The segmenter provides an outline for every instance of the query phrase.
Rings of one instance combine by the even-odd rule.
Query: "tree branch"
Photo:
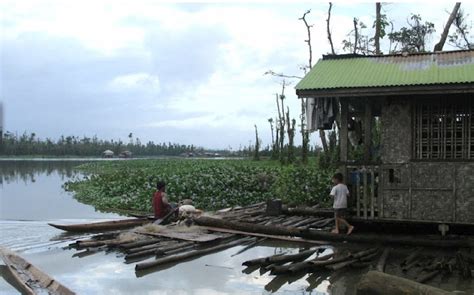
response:
[[[331,49],[331,53],[334,55],[336,54],[334,49],[331,32],[330,29],[330,22],[332,6],[332,2],[329,2],[328,15],[328,17],[326,21],[327,23],[327,37],[329,41]]]
[[[272,70],[269,70],[263,74],[265,75],[269,75],[277,77],[286,78],[302,79],[304,78],[299,76],[293,75],[288,75],[281,73],[277,73]]]
[[[301,20],[303,20],[307,30],[308,39],[304,41],[308,44],[309,51],[309,55],[308,68],[311,69],[312,67],[312,55],[311,36],[311,29],[312,25],[309,25],[306,19],[307,13],[308,15],[311,11],[312,10],[307,10],[300,19]]]

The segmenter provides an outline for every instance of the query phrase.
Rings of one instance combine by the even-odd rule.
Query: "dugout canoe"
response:
[[[49,223],[47,224],[58,229],[70,232],[85,232],[106,231],[122,229],[131,228],[136,226],[140,226],[153,221],[153,219],[147,218],[135,218],[131,219],[126,219],[109,221],[89,223],[78,224],[64,225]]]
[[[17,283],[23,294],[33,295],[34,294],[68,295],[76,294],[74,292],[32,264],[14,252],[4,247],[0,247],[0,257],[4,262],[13,279]]]

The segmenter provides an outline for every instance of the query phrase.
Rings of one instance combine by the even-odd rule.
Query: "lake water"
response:
[[[48,222],[61,223],[75,223],[120,218],[124,217],[115,214],[96,212],[93,207],[77,202],[70,193],[64,191],[62,185],[65,181],[82,175],[73,168],[85,161],[69,160],[18,160],[14,161],[0,160],[0,244],[19,252],[22,256],[79,294],[266,294],[275,291],[282,294],[326,294],[331,281],[327,274],[299,277],[272,277],[268,275],[259,275],[258,270],[250,274],[242,273],[242,261],[283,252],[291,253],[299,250],[293,245],[269,243],[256,247],[236,256],[230,257],[243,246],[235,247],[215,254],[209,255],[160,271],[137,277],[134,268],[134,264],[125,264],[123,258],[116,252],[107,253],[101,252],[91,255],[79,257],[76,250],[64,249],[74,239],[83,238],[84,236],[65,236],[63,232],[47,225]],[[0,272],[0,294],[18,294],[18,291],[7,282],[9,278],[3,269]],[[353,285],[352,280],[344,277],[332,285],[332,294],[347,294],[347,286]]]

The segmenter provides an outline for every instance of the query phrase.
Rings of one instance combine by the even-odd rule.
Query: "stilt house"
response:
[[[339,125],[340,169],[346,177],[351,193],[350,206],[355,216],[365,219],[419,222],[434,222],[444,224],[474,224],[474,50],[375,56],[343,55],[324,55],[296,87],[298,97],[307,101],[307,117],[309,127],[315,130],[332,128],[335,120]]]

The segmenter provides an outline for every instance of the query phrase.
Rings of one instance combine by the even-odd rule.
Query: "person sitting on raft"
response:
[[[171,204],[169,203],[166,192],[166,186],[165,182],[161,181],[160,181],[158,182],[157,183],[157,191],[154,193],[152,203],[154,211],[154,215],[155,219],[162,219],[173,210],[174,210]]]

